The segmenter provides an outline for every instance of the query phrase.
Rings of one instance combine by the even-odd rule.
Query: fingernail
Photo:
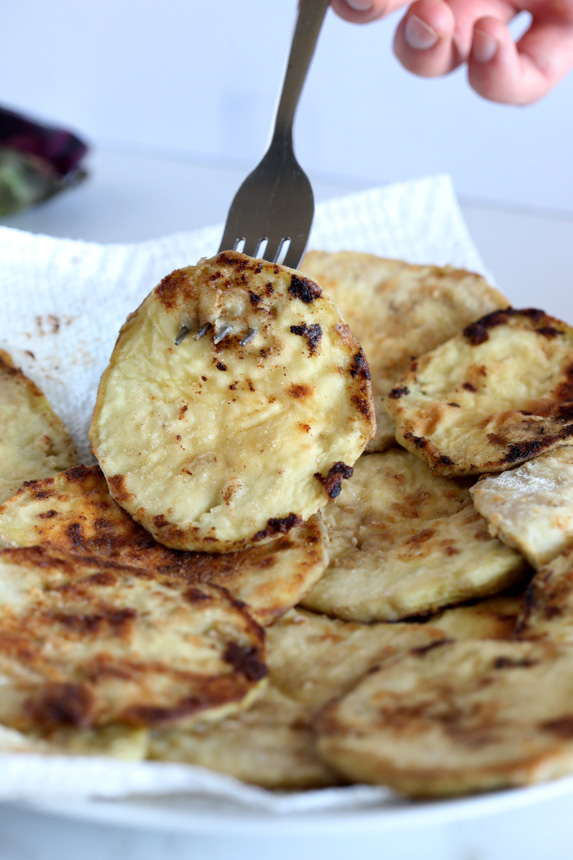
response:
[[[405,26],[405,37],[406,41],[410,47],[416,50],[428,50],[438,43],[438,35],[433,29],[422,20],[415,15],[411,14],[407,18]]]
[[[474,37],[472,47],[473,58],[480,63],[487,63],[491,61],[497,52],[499,45],[496,39],[486,32],[476,28],[474,31]]]
[[[351,8],[356,11],[362,12],[371,10],[373,8],[373,4],[372,0],[346,0],[346,4]]]

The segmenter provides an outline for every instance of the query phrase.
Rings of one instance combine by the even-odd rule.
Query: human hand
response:
[[[483,97],[493,101],[519,105],[529,104],[543,97],[573,66],[573,0],[414,0],[394,33],[394,52],[404,67],[419,76],[432,77],[446,74],[466,63],[470,85]],[[344,19],[358,23],[374,21],[408,4],[408,0],[332,0],[332,8]],[[516,44],[506,25],[523,11],[531,13],[531,25]]]

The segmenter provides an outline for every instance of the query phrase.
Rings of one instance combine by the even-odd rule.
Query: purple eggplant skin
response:
[[[40,123],[11,110],[0,107],[0,218],[49,198],[82,180],[87,175],[82,163],[88,152],[87,144],[70,131]]]

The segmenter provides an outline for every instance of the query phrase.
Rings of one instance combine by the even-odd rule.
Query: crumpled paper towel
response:
[[[119,328],[127,317],[166,273],[216,253],[222,231],[221,225],[136,244],[106,245],[29,234],[8,228],[0,228],[0,345],[42,389],[75,438],[80,462],[92,462],[87,437],[98,381],[109,359]],[[118,798],[133,795],[185,794],[212,798],[213,804],[232,801],[255,809],[284,813],[318,810],[360,808],[397,800],[387,789],[363,786],[289,794],[274,793],[244,785],[231,778],[184,765],[27,755],[0,755],[0,799],[105,797]],[[414,263],[451,264],[488,275],[463,221],[449,177],[441,176],[371,190],[318,204],[309,247],[324,250],[356,250],[405,259]]]
[[[0,347],[7,350],[24,372],[37,382],[72,433],[81,463],[91,462],[87,435],[97,384],[112,351],[120,326],[157,283],[173,269],[196,263],[200,257],[216,254],[222,232],[221,225],[136,244],[107,245],[48,237],[0,227],[0,288],[1,294]],[[451,264],[482,273],[486,273],[462,218],[450,179],[444,176],[378,188],[318,204],[309,248],[328,250],[356,250],[405,259],[414,263]]]

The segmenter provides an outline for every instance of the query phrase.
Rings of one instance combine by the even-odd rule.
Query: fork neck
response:
[[[321,28],[330,0],[301,0],[282,89],[277,110],[271,146],[280,143],[292,146],[292,127],[296,110],[300,96],[314,52]]]

